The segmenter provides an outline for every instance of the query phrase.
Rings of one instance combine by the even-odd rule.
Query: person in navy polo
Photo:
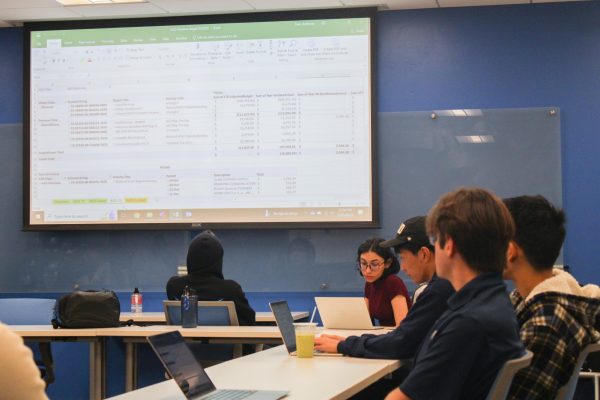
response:
[[[460,188],[441,197],[427,216],[426,227],[431,241],[435,246],[436,273],[439,277],[449,280],[456,291],[448,300],[448,308],[434,324],[426,336],[416,356],[413,368],[399,387],[388,394],[386,400],[458,399],[462,400],[481,399],[486,397],[498,372],[506,361],[524,355],[524,348],[519,338],[517,321],[502,278],[508,244],[514,234],[515,229],[510,213],[498,197],[483,189],[477,188]]]

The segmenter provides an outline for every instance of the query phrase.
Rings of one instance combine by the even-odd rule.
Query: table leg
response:
[[[125,344],[126,348],[125,367],[126,372],[125,391],[128,392],[137,389],[137,344],[130,341],[126,341]]]
[[[102,400],[105,396],[105,354],[104,339],[100,338],[90,343],[90,380],[89,384],[90,396],[89,394],[90,400]]]

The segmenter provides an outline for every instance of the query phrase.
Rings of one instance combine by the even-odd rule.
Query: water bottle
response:
[[[138,288],[136,287],[133,292],[131,296],[131,312],[142,312],[142,294],[140,293]]]
[[[193,328],[197,327],[197,296],[190,293],[188,286],[186,286],[182,295],[181,300],[181,319],[183,328]]]

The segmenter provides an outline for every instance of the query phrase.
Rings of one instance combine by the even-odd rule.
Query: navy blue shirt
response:
[[[464,400],[485,399],[497,374],[507,360],[519,357],[524,354],[524,348],[519,338],[517,321],[500,273],[489,273],[480,275],[468,283],[448,300],[448,310],[436,321],[424,341],[415,360],[415,364],[409,375],[400,386],[401,391],[414,400],[437,399],[456,399]]]
[[[447,308],[447,300],[455,292],[449,282],[434,275],[416,302],[410,309],[407,315],[397,328],[387,334],[379,335],[367,334],[360,336],[351,336],[339,343],[337,349],[340,353],[356,357],[387,359],[408,359],[413,358],[425,336],[433,324]]]

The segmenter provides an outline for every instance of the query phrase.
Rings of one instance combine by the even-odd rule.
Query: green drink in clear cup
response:
[[[314,340],[316,329],[317,323],[295,323],[296,349],[298,358],[308,358],[313,357],[314,347]]]

